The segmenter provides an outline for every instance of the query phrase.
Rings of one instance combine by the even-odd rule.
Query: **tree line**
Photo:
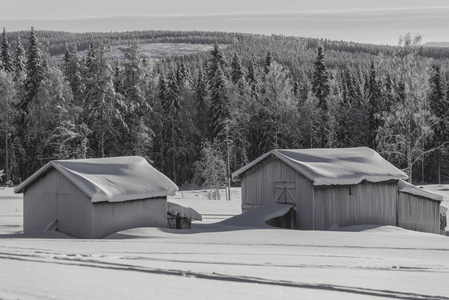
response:
[[[17,33],[13,48],[4,29],[0,50],[0,98],[1,112],[0,165],[9,181],[20,182],[50,160],[115,156],[139,155],[144,157],[179,185],[196,184],[218,187],[230,182],[230,173],[267,151],[278,148],[349,147],[368,146],[408,173],[411,181],[421,182],[447,181],[449,176],[448,113],[448,65],[444,50],[433,53],[420,46],[420,36],[404,35],[397,47],[371,47],[327,41],[298,39],[288,37],[214,33],[189,33],[190,39],[180,34],[187,41],[211,41],[213,36],[228,43],[214,42],[210,53],[154,60],[139,56],[138,38],[130,40],[121,48],[122,58],[113,58],[108,55],[110,44],[94,37],[90,42],[86,56],[78,55],[79,45],[65,42],[63,60],[57,60],[44,51],[35,31],[31,29],[25,44]],[[178,34],[168,32],[165,36],[169,42]],[[158,38],[163,39],[162,31]]]

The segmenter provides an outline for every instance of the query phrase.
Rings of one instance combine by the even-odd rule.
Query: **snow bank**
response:
[[[150,165],[144,158],[136,156],[130,156],[128,157],[121,157],[73,160],[59,160],[51,161],[31,176],[15,189],[15,193],[20,193],[24,191],[26,187],[52,168],[57,170],[88,196],[90,197],[92,202],[120,202],[133,200],[168,196],[175,194],[178,188],[170,179]]]
[[[407,175],[382,158],[378,153],[371,149],[363,147],[357,148],[321,149],[315,149],[273,150],[263,155],[244,167],[234,172],[232,176],[234,180],[240,180],[242,174],[264,159],[270,156],[275,156],[312,181],[314,185],[346,185],[357,184],[364,180],[371,182],[377,182],[386,181],[394,179],[408,179]]]
[[[295,206],[290,205],[274,203],[269,203],[259,207],[243,213],[243,214],[235,216],[221,222],[216,223],[220,225],[235,226],[249,227],[256,228],[271,228],[271,226],[267,225],[266,222],[271,219],[282,216],[289,212],[290,209]]]
[[[417,187],[409,183],[402,180],[400,180],[398,184],[399,190],[401,192],[431,199],[437,201],[441,201],[443,200],[443,196],[435,193],[433,193],[422,188]]]
[[[365,225],[356,225],[343,227],[333,226],[327,230],[330,231],[335,231],[354,232],[360,232],[364,231],[375,232],[408,232],[411,230],[404,229],[396,226],[386,225],[372,225],[369,224]]]
[[[198,212],[193,209],[189,207],[185,207],[181,205],[171,202],[167,202],[167,212],[171,215],[175,216],[178,215],[179,217],[186,218],[194,220],[198,220],[201,221],[202,217]]]

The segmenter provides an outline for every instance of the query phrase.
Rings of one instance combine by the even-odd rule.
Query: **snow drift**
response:
[[[216,224],[231,226],[239,226],[255,228],[268,228],[272,226],[267,225],[266,222],[277,217],[283,216],[290,211],[290,209],[294,207],[293,205],[289,205],[276,203],[271,203],[264,205],[228,219]]]

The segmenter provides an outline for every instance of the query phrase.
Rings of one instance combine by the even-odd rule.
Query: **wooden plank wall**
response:
[[[314,230],[314,213],[313,215],[314,207],[314,188],[311,181],[306,178],[302,175],[296,172],[296,187],[297,209],[297,216],[296,223],[298,229],[310,230]]]
[[[440,228],[439,202],[426,199],[422,197],[400,192],[398,202],[398,226],[407,229],[424,232],[435,233],[439,234]]]
[[[113,203],[107,202],[93,203],[93,223],[92,238],[102,238],[115,232],[131,228],[146,227],[168,227],[167,214],[167,201],[165,196],[160,198],[155,198],[122,202],[117,202]]]
[[[251,170],[244,175],[241,182],[242,190],[242,211],[244,212],[260,206],[264,204],[275,202],[275,188],[276,182],[294,183],[296,187],[295,194],[297,210],[297,229],[313,229],[313,200],[313,188],[311,182],[292,168],[283,162],[275,158],[270,158],[261,162]]]
[[[326,230],[334,226],[342,227],[347,226],[367,224],[390,225],[396,225],[397,182],[393,181],[377,183],[373,183],[365,181],[357,185],[335,186],[323,186],[315,187],[315,210],[314,214],[315,220],[315,229],[320,230]]]
[[[46,225],[54,219],[58,219],[58,231],[62,232],[75,237],[87,237],[91,236],[92,214],[91,215],[90,200],[84,194],[62,175],[57,171],[53,169],[39,179],[27,189],[24,194],[24,232],[27,233],[34,230],[43,230]]]

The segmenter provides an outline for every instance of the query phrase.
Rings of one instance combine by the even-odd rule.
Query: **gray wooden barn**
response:
[[[48,163],[28,178],[15,189],[15,193],[24,193],[24,214],[23,219],[24,233],[56,226],[59,231],[74,237],[85,238],[102,238],[117,231],[139,227],[167,227],[167,196],[175,194],[178,188],[171,180],[155,169],[143,157],[132,156],[126,157],[71,160],[56,160]]]
[[[441,196],[425,191],[405,182],[407,175],[388,162],[372,149],[363,147],[359,148],[327,149],[273,150],[261,156],[232,174],[233,181],[241,181],[242,211],[244,212],[271,202],[291,204],[295,206],[295,210],[290,214],[293,219],[290,223],[295,229],[318,230],[326,230],[334,226],[342,227],[363,224],[392,225],[418,231],[439,233],[440,219],[439,208],[442,198]]]

